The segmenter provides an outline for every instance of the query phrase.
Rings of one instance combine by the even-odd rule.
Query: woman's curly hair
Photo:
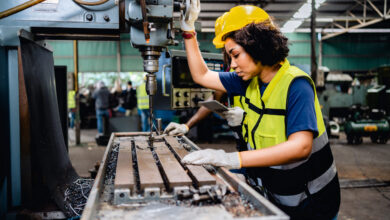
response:
[[[254,60],[256,62],[260,61],[262,65],[272,66],[284,60],[288,55],[289,50],[288,45],[288,38],[283,35],[278,28],[276,28],[267,22],[256,23],[258,24],[253,23],[249,24],[239,30],[230,33],[223,38],[230,38],[238,44],[242,46],[244,49]]]

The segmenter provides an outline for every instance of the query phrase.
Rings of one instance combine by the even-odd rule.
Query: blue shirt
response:
[[[300,131],[312,131],[314,138],[318,136],[317,122],[315,109],[314,104],[314,92],[312,87],[310,83],[307,79],[302,78],[298,78],[292,82],[288,95],[286,122],[287,120],[287,138],[293,133]],[[240,95],[244,96],[247,88],[251,80],[244,81],[234,72],[222,72],[218,74],[224,87],[227,91],[229,96],[232,95]],[[269,83],[261,83],[260,88],[260,92],[262,96]]]

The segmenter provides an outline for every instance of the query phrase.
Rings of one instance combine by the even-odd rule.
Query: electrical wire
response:
[[[29,1],[14,7],[10,9],[6,10],[2,12],[0,12],[0,19],[7,17],[16,13],[20,11],[24,10],[28,8],[44,1],[46,0],[32,0],[30,1]]]
[[[103,4],[109,1],[110,0],[100,0],[93,2],[89,2],[82,0],[72,0],[75,2],[81,5],[83,5],[94,6]]]

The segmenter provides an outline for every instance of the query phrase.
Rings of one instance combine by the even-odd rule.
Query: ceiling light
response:
[[[302,19],[300,20],[290,20],[285,23],[281,29],[282,32],[292,32],[302,24],[304,19],[310,18],[312,10],[312,4],[311,6],[312,0],[307,0],[307,2],[303,4],[293,16],[294,19]],[[316,0],[315,8],[317,9],[327,0]]]

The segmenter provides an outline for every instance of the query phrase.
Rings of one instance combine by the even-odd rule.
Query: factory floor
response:
[[[331,139],[331,145],[338,171],[341,187],[341,205],[338,220],[367,220],[390,219],[389,215],[390,211],[390,140],[388,145],[378,144],[372,144],[369,138],[364,138],[362,145],[348,145],[346,139],[345,135],[341,134],[338,139],[334,138]],[[69,130],[69,154],[73,165],[80,176],[86,177],[90,176],[88,170],[94,167],[94,164],[102,159],[105,150],[105,146],[97,146],[94,139],[98,130],[81,130],[81,145],[75,146],[74,135],[73,130]],[[221,138],[212,143],[196,143],[200,148],[221,148],[227,151],[234,151],[235,145],[233,140],[225,140]]]

